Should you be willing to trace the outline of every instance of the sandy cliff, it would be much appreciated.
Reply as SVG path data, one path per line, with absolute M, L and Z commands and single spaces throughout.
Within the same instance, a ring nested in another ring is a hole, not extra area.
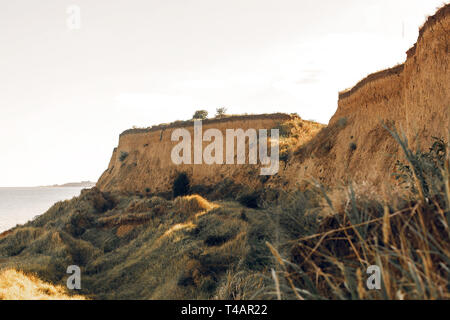
M 164 126 L 159 126 L 147 129 L 141 129 L 129 130 L 121 134 L 118 147 L 114 151 L 108 168 L 99 180 L 98 187 L 102 190 L 117 191 L 143 192 L 148 188 L 152 192 L 162 192 L 170 190 L 175 175 L 179 172 L 187 172 L 191 179 L 191 184 L 214 185 L 227 177 L 250 186 L 255 186 L 260 183 L 258 166 L 250 165 L 209 165 L 205 164 L 189 165 L 175 165 L 171 159 L 172 149 L 180 142 L 171 140 L 172 132 L 178 128 L 186 128 L 194 139 L 193 121 L 188 121 Z M 226 129 L 265 129 L 269 130 L 284 122 L 291 120 L 293 116 L 282 114 L 235 116 L 222 119 L 214 119 L 203 121 L 203 133 L 207 130 L 212 128 L 220 130 L 225 138 Z M 125 159 L 120 160 L 120 154 L 129 154 Z M 210 142 L 203 142 L 204 149 Z
M 421 29 L 417 43 L 408 51 L 406 62 L 393 68 L 372 74 L 347 91 L 340 93 L 337 111 L 325 128 L 316 135 L 317 130 L 309 132 L 311 140 L 296 148 L 294 153 L 285 164 L 281 164 L 279 173 L 265 182 L 267 186 L 293 188 L 304 179 L 313 178 L 329 185 L 344 183 L 349 181 L 368 182 L 378 186 L 389 180 L 395 163 L 401 156 L 398 146 L 382 125 L 381 121 L 404 131 L 411 143 L 419 142 L 422 147 L 428 147 L 433 136 L 449 139 L 450 92 L 449 51 L 450 5 L 446 5 L 427 21 Z M 171 150 L 177 143 L 170 140 L 173 129 L 183 126 L 193 132 L 192 122 L 125 131 L 120 137 L 118 148 L 114 152 L 108 168 L 97 183 L 100 190 L 142 192 L 148 188 L 153 192 L 169 190 L 176 172 L 185 171 L 190 175 L 193 184 L 213 185 L 227 177 L 252 187 L 261 186 L 257 167 L 246 165 L 205 165 L 175 166 L 170 159 Z M 291 116 L 281 114 L 235 117 L 205 121 L 204 131 L 210 128 L 217 128 L 225 134 L 225 129 L 272 129 L 281 123 L 292 121 Z M 129 156 L 122 162 L 119 156 L 125 151 Z
M 379 187 L 386 181 L 390 181 L 395 162 L 401 155 L 398 145 L 381 124 L 382 120 L 386 125 L 393 126 L 406 134 L 411 146 L 416 146 L 418 142 L 423 149 L 429 147 L 433 137 L 440 137 L 448 141 L 449 133 L 450 98 L 449 47 L 450 13 L 450 5 L 446 5 L 427 21 L 421 29 L 417 43 L 407 53 L 406 63 L 370 75 L 348 90 L 340 93 L 337 112 L 331 119 L 327 128 L 299 151 L 296 159 L 290 162 L 284 175 L 288 177 L 296 176 L 298 181 L 305 178 L 313 178 L 330 185 L 351 181 L 371 183 Z

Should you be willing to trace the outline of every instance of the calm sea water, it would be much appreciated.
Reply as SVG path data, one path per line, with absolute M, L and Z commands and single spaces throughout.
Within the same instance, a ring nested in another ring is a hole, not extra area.
M 0 232 L 4 231 L 16 225 L 25 223 L 32 219 L 36 216 L 44 213 L 55 203 L 62 200 L 66 200 L 79 195 L 83 187 L 63 187 L 41 188 L 38 187 L 34 188 L 0 188 Z

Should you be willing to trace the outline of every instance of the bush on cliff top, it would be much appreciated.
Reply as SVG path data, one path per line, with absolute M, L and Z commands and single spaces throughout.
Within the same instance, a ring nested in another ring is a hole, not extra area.
M 208 115 L 208 111 L 204 110 L 198 110 L 194 113 L 193 118 L 195 120 L 203 120 L 207 119 Z

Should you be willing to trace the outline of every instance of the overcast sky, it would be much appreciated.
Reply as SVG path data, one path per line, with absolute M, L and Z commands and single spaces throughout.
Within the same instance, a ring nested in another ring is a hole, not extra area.
M 438 0 L 141 0 L 80 0 L 76 1 L 50 0 L 2 1 L 0 13 L 0 186 L 31 186 L 97 179 L 106 167 L 120 132 L 135 125 L 145 127 L 156 124 L 191 118 L 195 109 L 206 109 L 212 114 L 217 107 L 227 107 L 229 113 L 297 112 L 302 118 L 327 123 L 337 108 L 337 94 L 370 73 L 404 62 L 406 50 L 416 41 L 419 26 L 446 1 Z M 68 28 L 66 9 L 75 4 L 81 9 L 81 29 Z

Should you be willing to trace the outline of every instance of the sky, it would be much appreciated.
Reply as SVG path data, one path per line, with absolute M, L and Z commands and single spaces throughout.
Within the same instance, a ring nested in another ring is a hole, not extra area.
M 96 181 L 106 168 L 120 133 L 133 126 L 143 127 L 191 118 L 195 110 L 206 109 L 213 115 L 217 107 L 226 107 L 229 114 L 284 112 L 298 114 L 304 119 L 327 123 L 337 108 L 338 92 L 350 87 L 369 74 L 405 61 L 405 51 L 416 42 L 419 27 L 446 1 L 438 0 L 203 0 L 43 0 L 2 1 L 0 18 L 0 187 L 48 185 L 85 180 Z M 79 8 L 79 20 L 75 19 L 71 8 Z

